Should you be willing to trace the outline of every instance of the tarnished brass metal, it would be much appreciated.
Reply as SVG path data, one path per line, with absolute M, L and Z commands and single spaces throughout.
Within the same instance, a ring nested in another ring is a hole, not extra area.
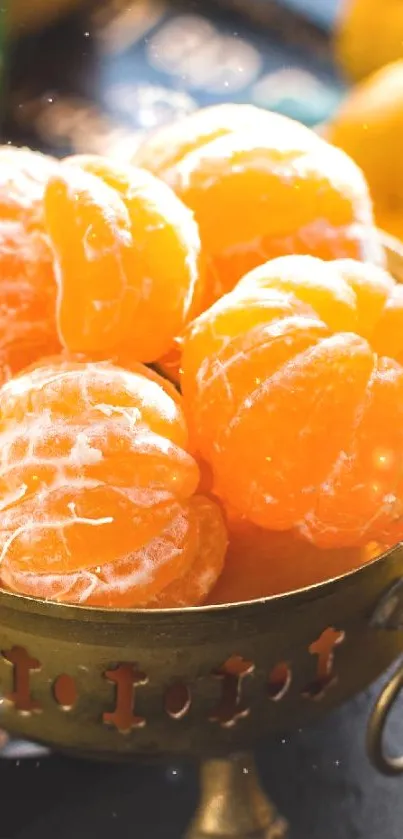
M 403 576 L 394 581 L 390 587 L 383 593 L 380 600 L 377 604 L 370 621 L 371 626 L 378 629 L 385 629 L 394 631 L 403 629 Z
M 163 611 L 109 611 L 45 602 L 0 591 L 0 727 L 13 734 L 44 743 L 77 756 L 113 759 L 181 754 L 191 754 L 208 760 L 203 771 L 203 804 L 190 832 L 191 839 L 217 839 L 221 836 L 266 839 L 283 836 L 284 826 L 255 783 L 254 771 L 239 772 L 240 761 L 228 761 L 228 755 L 244 750 L 268 733 L 308 724 L 368 686 L 403 652 L 403 638 L 400 629 L 400 596 L 403 573 L 403 548 L 401 544 L 360 569 L 333 580 L 292 593 L 247 603 Z M 400 672 L 383 694 L 372 719 L 368 741 L 370 752 L 379 768 L 391 767 L 390 761 L 381 754 L 381 738 L 387 712 L 403 680 Z M 384 239 L 390 268 L 397 280 L 403 281 L 403 247 L 388 237 Z
M 297 592 L 250 603 L 172 611 L 105 611 L 33 600 L 8 593 L 0 593 L 0 689 L 5 699 L 0 708 L 0 727 L 25 738 L 41 741 L 55 748 L 106 759 L 150 755 L 183 753 L 212 757 L 244 749 L 268 733 L 307 724 L 367 686 L 390 665 L 403 649 L 401 633 L 371 626 L 369 622 L 382 595 L 403 573 L 403 547 L 398 547 L 364 567 L 341 578 Z M 288 663 L 289 675 L 283 689 L 274 694 L 269 687 L 269 676 L 280 662 Z M 318 641 L 329 626 L 345 634 L 339 644 L 337 631 L 329 635 L 335 649 L 321 652 Z M 75 702 L 60 701 L 60 675 L 73 698 Z M 170 707 L 175 685 L 177 689 L 176 706 Z
M 212 839 L 216 837 L 225 837 L 229 839 L 284 839 L 288 835 L 287 826 L 284 820 L 278 816 L 274 808 L 268 801 L 260 786 L 254 763 L 250 755 L 233 755 L 229 760 L 215 759 L 206 761 L 201 771 L 201 794 L 199 807 L 185 839 Z
M 403 756 L 395 757 L 387 755 L 384 750 L 383 737 L 389 714 L 393 706 L 403 687 L 403 667 L 399 667 L 383 689 L 377 701 L 370 718 L 368 726 L 367 737 L 367 747 L 368 753 L 373 763 L 377 769 L 384 774 L 391 776 L 397 775 L 403 773 Z

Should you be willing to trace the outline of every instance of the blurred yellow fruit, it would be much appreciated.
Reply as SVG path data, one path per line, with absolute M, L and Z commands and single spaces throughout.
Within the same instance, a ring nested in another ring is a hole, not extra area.
M 378 226 L 403 240 L 403 59 L 386 66 L 356 86 L 348 95 L 326 130 L 326 139 L 345 150 L 359 165 L 367 178 L 374 203 L 375 216 Z
M 359 80 L 387 64 L 403 57 L 403 0 L 342 0 L 342 7 L 335 33 L 335 54 L 339 64 L 344 72 L 350 79 Z

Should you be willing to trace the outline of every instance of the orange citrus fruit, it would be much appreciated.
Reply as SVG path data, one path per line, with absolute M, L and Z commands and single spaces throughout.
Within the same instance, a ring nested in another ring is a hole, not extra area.
M 396 283 L 380 268 L 348 260 L 326 262 L 310 257 L 288 256 L 271 261 L 248 274 L 234 290 L 201 315 L 190 326 L 184 342 L 182 388 L 193 444 L 212 468 L 215 492 L 235 513 L 268 530 L 296 529 L 318 547 L 327 548 L 362 545 L 375 539 L 403 511 L 403 368 L 390 352 L 387 331 L 380 328 Z M 376 351 L 371 343 L 376 335 Z
M 140 365 L 130 372 L 106 363 L 82 363 L 73 361 L 38 367 L 8 382 L 0 391 L 1 481 L 0 574 L 3 585 L 24 594 L 82 604 L 122 608 L 153 605 L 174 582 L 177 590 L 167 594 L 167 605 L 180 605 L 185 598 L 193 605 L 206 595 L 221 571 L 226 543 L 225 529 L 218 505 L 196 495 L 199 479 L 198 465 L 187 450 L 187 431 L 179 397 L 173 399 L 157 375 Z M 201 542 L 206 529 L 216 532 L 216 539 Z M 193 568 L 192 587 L 188 586 L 185 575 Z
M 151 362 L 168 352 L 192 314 L 201 286 L 202 278 L 198 230 L 190 212 L 167 186 L 149 173 L 129 166 L 121 167 L 102 158 L 80 157 L 63 166 L 62 171 L 50 180 L 45 195 L 45 209 L 47 225 L 56 259 L 58 286 L 57 322 L 62 344 L 72 352 L 118 354 L 121 360 Z
M 0 383 L 46 353 L 57 352 L 60 346 L 57 335 L 55 313 L 56 287 L 51 249 L 44 230 L 43 207 L 43 195 L 48 178 L 58 170 L 58 164 L 51 158 L 41 154 L 11 146 L 0 146 Z
M 137 165 L 145 166 L 165 180 L 195 215 L 208 265 L 208 274 L 205 301 L 210 302 L 230 290 L 245 272 L 271 258 L 286 254 L 309 254 L 329 260 L 344 257 L 380 262 L 383 258 L 373 225 L 372 208 L 367 186 L 361 171 L 352 160 L 304 126 L 283 116 L 247 106 L 221 105 L 186 117 L 173 126 L 163 127 L 143 143 L 134 159 Z
M 402 55 L 403 27 L 403 9 L 401 0 L 386 0 L 382 3 L 377 0 L 342 0 L 335 27 L 334 38 L 335 55 L 342 69 L 351 80 L 361 80 L 390 62 L 399 59 Z
M 401 59 L 384 67 L 363 81 L 350 91 L 329 124 L 326 128 L 326 135 L 330 140 L 350 155 L 362 169 L 368 182 L 374 203 L 374 210 L 378 226 L 403 240 L 403 165 L 401 153 L 401 146 L 403 138 L 403 60 Z

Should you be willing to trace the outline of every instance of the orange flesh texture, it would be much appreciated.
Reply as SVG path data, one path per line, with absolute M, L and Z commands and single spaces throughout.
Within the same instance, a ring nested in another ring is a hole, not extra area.
M 268 531 L 250 523 L 241 520 L 229 522 L 229 545 L 226 556 L 224 569 L 217 583 L 208 596 L 208 603 L 218 603 L 236 602 L 280 594 L 318 583 L 349 572 L 373 558 L 367 551 L 359 548 L 348 548 L 328 550 L 321 550 L 301 539 L 295 532 L 287 531 L 281 533 Z
M 150 604 L 154 608 L 165 608 L 194 606 L 202 604 L 217 581 L 224 567 L 224 561 L 227 544 L 227 533 L 222 515 L 217 504 L 207 498 L 197 496 L 192 500 L 198 511 L 198 546 L 193 563 L 183 576 L 175 580 L 158 594 Z
M 256 131 L 270 130 L 271 115 L 265 110 L 249 105 L 227 104 L 201 109 L 183 119 L 177 120 L 170 124 L 147 135 L 145 140 L 136 151 L 133 160 L 134 165 L 147 169 L 158 176 L 163 177 L 166 170 L 182 160 L 184 156 L 195 149 L 199 148 L 220 137 L 244 129 L 245 125 L 254 126 Z M 279 116 L 279 121 L 287 118 Z M 309 131 L 301 126 L 301 131 Z
M 181 395 L 176 386 L 154 369 L 139 362 L 134 361 L 124 365 L 119 364 L 117 358 L 113 355 L 108 359 L 103 358 L 96 355 L 89 357 L 81 353 L 70 353 L 62 348 L 60 352 L 49 356 L 44 356 L 25 368 L 20 375 L 28 374 L 36 371 L 38 367 L 53 367 L 58 370 L 81 369 L 83 365 L 89 363 L 98 364 L 100 368 L 108 369 L 108 367 L 119 368 L 123 371 L 136 373 L 151 380 L 156 383 L 166 391 L 169 396 L 178 406 L 181 412 L 183 408 Z
M 54 276 L 51 253 L 47 240 L 40 230 L 27 231 L 21 222 L 0 219 L 0 365 L 3 370 L 3 381 L 46 353 L 57 352 L 60 346 L 57 334 L 55 316 L 56 285 Z
M 77 155 L 65 160 L 70 164 L 75 164 L 99 177 L 120 194 L 128 210 L 132 226 L 133 241 L 137 252 L 143 277 L 154 280 L 152 286 L 147 289 L 147 296 L 141 299 L 142 307 L 138 312 L 140 321 L 143 316 L 150 328 L 150 311 L 162 330 L 166 321 L 170 326 L 170 334 L 164 344 L 171 349 L 172 333 L 179 335 L 186 321 L 199 313 L 204 293 L 204 270 L 198 228 L 190 211 L 167 185 L 148 171 L 131 166 L 119 166 L 106 158 L 94 155 Z M 138 340 L 147 340 L 145 327 Z M 143 326 L 136 323 L 136 332 Z M 152 355 L 156 358 L 154 349 Z
M 112 608 L 129 608 L 146 606 L 156 589 L 175 578 L 173 575 L 179 574 L 190 560 L 196 544 L 196 530 L 190 504 L 188 510 L 183 509 L 169 521 L 166 527 L 139 550 L 134 550 L 121 558 L 97 566 L 66 573 L 48 573 L 38 574 L 28 570 L 21 570 L 6 559 L 2 569 L 2 579 L 4 584 L 11 589 L 27 595 L 82 605 Z
M 0 383 L 45 353 L 57 352 L 60 346 L 58 339 L 54 314 L 56 291 L 51 249 L 44 231 L 43 210 L 43 194 L 48 178 L 57 171 L 58 165 L 52 158 L 31 151 L 3 145 L 0 149 L 0 377 Z
M 63 344 L 71 351 L 97 351 L 103 344 L 106 351 L 118 344 L 123 330 L 125 334 L 130 327 L 137 303 L 137 291 L 130 286 L 128 278 L 135 270 L 129 214 L 119 196 L 99 179 L 73 167 L 50 180 L 45 193 L 45 214 L 47 227 L 56 258 L 58 289 L 58 328 Z
M 19 148 L 8 146 L 0 146 L 0 218 L 12 221 L 20 221 L 26 229 L 38 228 L 43 229 L 43 195 L 45 186 L 49 178 L 58 172 L 58 163 L 53 158 L 28 149 Z
M 59 268 L 59 329 L 65 346 L 72 351 L 93 352 L 118 351 L 122 361 L 137 360 L 151 362 L 170 350 L 176 335 L 180 333 L 188 319 L 195 313 L 203 282 L 198 231 L 191 213 L 167 186 L 147 172 L 127 166 L 122 167 L 93 155 L 68 159 L 61 179 L 50 183 L 46 194 L 47 221 Z M 63 212 L 67 223 L 59 226 Z
M 143 548 L 125 558 L 104 565 L 100 568 L 92 568 L 67 574 L 35 574 L 14 569 L 6 561 L 2 573 L 3 581 L 9 588 L 30 596 L 83 605 L 113 608 L 170 608 L 199 605 L 206 597 L 222 570 L 227 541 L 225 528 L 219 509 L 214 503 L 196 496 L 190 500 L 188 510 L 184 510 L 168 524 L 166 528 Z M 191 564 L 185 574 L 180 575 L 152 598 L 150 588 L 141 585 L 141 573 L 145 564 L 156 567 L 160 576 L 159 562 L 163 552 L 166 564 L 176 564 L 179 551 L 182 551 L 182 572 L 192 553 Z
M 187 433 L 179 397 L 173 399 L 157 375 L 139 365 L 134 373 L 104 363 L 54 362 L 13 379 L 0 390 L 0 445 L 1 457 L 0 494 L 2 513 L 0 535 L 1 556 L 0 573 L 4 584 L 21 592 L 75 602 L 127 607 L 143 604 L 184 574 L 195 563 L 199 547 L 199 519 L 203 514 L 203 501 L 193 499 L 200 479 L 196 461 L 187 453 Z M 221 547 L 221 560 L 212 557 L 208 561 L 220 569 L 224 551 Z
M 163 167 L 157 166 L 158 172 L 192 210 L 199 225 L 201 238 L 208 263 L 208 292 L 210 302 L 231 289 L 244 273 L 268 259 L 284 254 L 307 253 L 326 259 L 348 257 L 382 263 L 383 257 L 373 226 L 372 208 L 366 183 L 358 167 L 342 152 L 326 143 L 307 128 L 287 118 L 267 112 L 261 115 L 259 125 L 252 120 L 227 130 L 223 113 L 224 128 L 211 133 L 203 132 L 201 111 L 192 146 L 190 142 L 192 116 L 178 124 L 175 130 L 180 138 L 180 131 L 190 140 L 182 146 L 179 139 L 177 153 Z M 164 132 L 173 129 L 161 129 L 159 143 L 163 145 Z M 145 165 L 146 153 L 144 148 L 139 160 Z M 219 125 L 220 111 L 217 107 L 215 120 Z
M 293 256 L 272 261 L 244 278 L 233 293 L 218 302 L 193 323 L 185 340 L 182 383 L 185 405 L 195 446 L 212 466 L 215 492 L 240 515 L 265 528 L 275 530 L 297 529 L 319 547 L 330 548 L 363 544 L 373 539 L 402 512 L 403 490 L 402 482 L 403 408 L 402 368 L 394 359 L 378 357 L 370 345 L 396 287 L 392 279 L 380 269 L 346 260 L 325 263 L 310 257 Z
M 324 547 L 331 546 L 336 540 L 347 545 L 378 538 L 393 519 L 403 513 L 403 468 L 401 427 L 403 420 L 403 370 L 399 364 L 388 358 L 381 358 L 376 361 L 373 373 L 368 383 L 364 399 L 358 408 L 348 444 L 340 454 L 325 482 L 320 488 L 314 508 L 308 515 L 301 531 L 318 545 Z

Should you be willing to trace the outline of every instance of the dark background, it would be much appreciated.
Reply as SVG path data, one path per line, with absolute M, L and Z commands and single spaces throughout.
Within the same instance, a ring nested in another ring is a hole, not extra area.
M 96 839 L 135 839 L 180 839 L 196 805 L 197 795 L 197 771 L 192 764 L 176 763 L 172 766 L 139 764 L 127 766 L 91 764 L 48 755 L 15 741 L 6 747 L 0 760 L 1 808 L 0 839 Z M 256 755 L 264 787 L 290 824 L 290 839 L 401 839 L 403 832 L 403 779 L 382 778 L 370 765 L 366 756 L 364 743 L 367 720 L 381 683 L 330 715 L 317 726 L 261 743 Z M 394 753 L 403 748 L 402 703 L 399 702 L 390 723 L 385 745 Z
M 325 121 L 344 94 L 344 85 L 332 63 L 329 41 L 336 0 L 310 0 L 310 7 L 322 10 L 319 19 L 296 14 L 292 7 L 304 5 L 303 0 L 252 0 L 186 0 L 174 2 L 167 0 L 99 0 L 94 3 L 81 3 L 77 13 L 46 31 L 31 33 L 28 27 L 15 25 L 8 41 L 6 80 L 6 138 L 30 143 L 53 152 L 100 150 L 120 154 L 131 151 L 139 133 L 198 107 L 226 101 L 249 102 L 286 113 L 311 125 Z

